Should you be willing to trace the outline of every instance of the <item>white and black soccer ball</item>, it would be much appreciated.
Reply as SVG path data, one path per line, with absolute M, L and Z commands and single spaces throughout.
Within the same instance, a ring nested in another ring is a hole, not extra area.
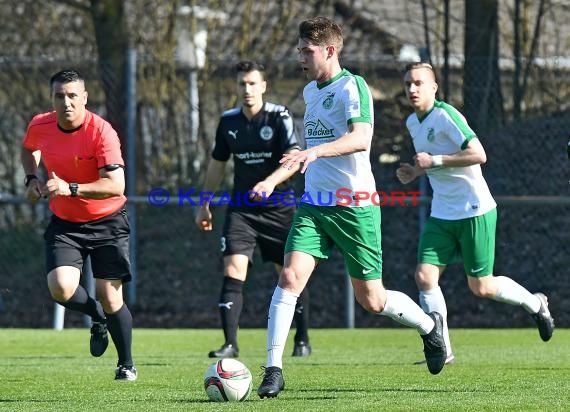
M 218 402 L 245 401 L 249 396 L 252 390 L 252 376 L 250 370 L 241 362 L 235 359 L 228 358 L 221 359 L 209 366 L 204 376 L 204 388 L 210 400 Z

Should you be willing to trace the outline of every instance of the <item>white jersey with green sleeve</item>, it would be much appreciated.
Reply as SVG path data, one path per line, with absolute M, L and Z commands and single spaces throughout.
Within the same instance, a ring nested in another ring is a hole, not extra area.
M 318 84 L 315 80 L 305 86 L 303 93 L 306 108 L 304 118 L 304 136 L 308 148 L 334 141 L 348 133 L 350 124 L 358 122 L 374 123 L 373 102 L 370 90 L 364 79 L 344 69 L 338 75 L 324 83 Z M 359 152 L 347 155 L 317 159 L 309 165 L 305 173 L 305 195 L 309 195 L 316 205 L 316 198 L 325 199 L 332 198 L 331 206 L 339 202 L 350 206 L 368 206 L 372 204 L 370 199 L 347 203 L 346 196 L 350 193 L 363 192 L 371 195 L 376 192 L 376 184 L 371 170 L 370 147 L 365 151 Z M 339 189 L 344 197 L 338 198 Z
M 496 207 L 496 203 L 482 174 L 480 164 L 464 167 L 439 167 L 426 170 L 433 192 L 433 198 L 431 208 L 431 216 L 442 219 L 455 220 L 483 215 Z M 477 137 L 475 133 L 470 127 L 463 115 L 452 106 L 444 102 L 436 101 L 433 108 L 420 120 L 414 112 L 408 117 L 406 124 L 413 141 L 416 152 L 425 152 L 434 155 L 442 155 L 453 154 L 465 149 L 469 141 Z

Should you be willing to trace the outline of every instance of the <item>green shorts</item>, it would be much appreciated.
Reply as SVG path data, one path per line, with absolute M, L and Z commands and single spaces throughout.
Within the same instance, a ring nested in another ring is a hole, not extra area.
M 380 207 L 374 205 L 363 207 L 325 206 L 318 206 L 304 203 L 299 206 L 294 217 L 285 248 L 285 253 L 300 251 L 311 255 L 319 259 L 328 259 L 334 245 L 343 255 L 348 272 L 351 277 L 363 280 L 381 279 L 382 275 L 381 222 Z
M 497 213 L 496 208 L 483 215 L 459 220 L 445 220 L 432 217 L 428 218 L 421 235 L 418 252 L 418 262 L 431 264 L 439 266 L 446 266 L 453 263 L 463 262 L 466 275 L 472 277 L 483 277 L 493 273 L 495 254 L 495 248 Z

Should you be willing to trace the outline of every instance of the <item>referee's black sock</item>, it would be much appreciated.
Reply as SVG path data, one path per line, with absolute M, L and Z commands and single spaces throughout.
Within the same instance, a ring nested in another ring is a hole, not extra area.
M 240 280 L 235 279 L 224 276 L 222 289 L 218 306 L 220 311 L 222 326 L 225 338 L 225 343 L 230 344 L 237 348 L 237 333 L 239 324 L 239 320 L 243 306 L 243 288 L 244 282 Z
M 308 343 L 309 341 L 308 331 L 309 323 L 309 292 L 307 286 L 298 297 L 294 315 L 294 319 L 296 326 L 296 333 L 294 337 L 294 342 L 303 342 Z
M 116 348 L 118 356 L 118 362 L 117 366 L 122 365 L 128 367 L 133 366 L 132 351 L 132 330 L 133 326 L 131 313 L 126 304 L 122 304 L 124 305 L 116 312 L 112 314 L 106 314 L 107 320 L 107 327 Z
M 57 302 L 69 309 L 83 313 L 91 317 L 94 322 L 105 322 L 105 316 L 100 303 L 90 296 L 82 285 L 79 284 L 75 292 L 69 300 L 65 302 Z

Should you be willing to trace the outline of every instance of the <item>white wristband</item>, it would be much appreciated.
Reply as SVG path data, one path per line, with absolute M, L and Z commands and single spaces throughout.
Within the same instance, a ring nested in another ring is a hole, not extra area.
M 432 158 L 432 168 L 439 167 L 443 166 L 443 155 L 433 155 Z

